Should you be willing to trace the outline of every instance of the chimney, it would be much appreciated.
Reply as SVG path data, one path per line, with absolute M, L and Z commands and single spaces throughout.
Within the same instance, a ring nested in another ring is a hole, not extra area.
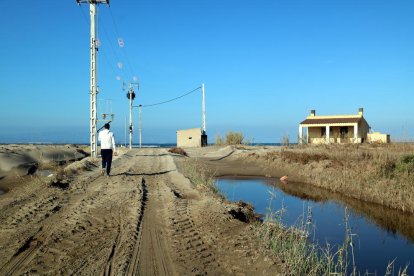
M 363 116 L 363 108 L 359 108 L 358 115 Z
M 314 117 L 316 115 L 316 111 L 315 110 L 311 110 L 311 115 L 309 116 Z

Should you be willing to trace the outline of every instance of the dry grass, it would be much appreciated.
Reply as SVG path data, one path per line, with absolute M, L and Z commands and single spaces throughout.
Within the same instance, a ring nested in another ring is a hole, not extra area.
M 224 138 L 219 135 L 216 136 L 216 139 L 215 144 L 218 145 L 241 145 L 245 143 L 245 139 L 243 133 L 239 132 L 235 132 L 229 131 Z
M 203 164 L 199 162 L 195 159 L 187 159 L 179 164 L 180 170 L 186 178 L 187 177 L 194 185 L 213 191 L 214 193 L 218 193 L 218 189 L 214 177 L 215 173 L 210 170 Z
M 355 259 L 354 248 L 355 243 L 352 229 L 349 224 L 347 210 L 345 210 L 345 238 L 343 243 L 334 248 L 328 244 L 322 247 L 309 241 L 308 237 L 312 231 L 312 210 L 308 207 L 306 214 L 303 214 L 296 225 L 292 227 L 286 227 L 282 222 L 282 217 L 285 210 L 284 209 L 267 214 L 265 222 L 261 224 L 256 224 L 256 232 L 261 240 L 263 246 L 275 254 L 284 264 L 283 270 L 283 275 L 351 275 L 355 276 L 360 275 L 372 275 L 367 272 L 363 274 L 357 270 Z M 392 275 L 407 276 L 407 272 L 408 266 L 399 269 L 397 274 L 394 273 L 395 269 L 394 262 L 390 262 L 387 266 L 386 275 Z
M 273 152 L 260 155 L 255 153 L 248 154 L 250 159 L 264 160 L 268 169 L 276 168 L 288 171 L 290 175 L 308 183 L 350 196 L 365 201 L 372 202 L 407 212 L 414 213 L 414 144 L 401 144 L 396 143 L 387 145 L 337 145 L 303 146 L 292 147 L 278 152 Z

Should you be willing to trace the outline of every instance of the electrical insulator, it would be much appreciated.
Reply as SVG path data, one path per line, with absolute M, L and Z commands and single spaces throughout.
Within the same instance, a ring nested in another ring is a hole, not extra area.
M 133 101 L 135 97 L 135 93 L 133 91 L 132 93 L 128 92 L 126 95 L 129 100 L 131 96 L 132 98 Z

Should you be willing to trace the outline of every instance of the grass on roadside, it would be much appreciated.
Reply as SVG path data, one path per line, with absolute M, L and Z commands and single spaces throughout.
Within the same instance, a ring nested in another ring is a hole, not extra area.
M 195 159 L 185 159 L 181 164 L 181 169 L 183 174 L 194 184 L 201 187 L 206 188 L 214 192 L 214 193 L 218 193 L 218 189 L 214 177 L 214 172 L 210 171 L 206 166 L 199 162 Z
M 360 200 L 379 204 L 406 212 L 414 212 L 414 144 L 366 145 L 341 145 L 297 146 L 263 154 L 250 153 L 244 159 L 263 160 L 268 171 L 275 169 L 287 172 L 298 177 L 301 181 L 347 195 Z
M 348 215 L 345 209 L 345 238 L 343 244 L 333 248 L 329 243 L 325 247 L 321 247 L 317 244 L 310 242 L 309 238 L 312 228 L 312 213 L 309 207 L 307 213 L 303 215 L 295 226 L 289 227 L 285 226 L 282 222 L 284 210 L 269 213 L 263 223 L 256 224 L 257 229 L 257 233 L 264 247 L 269 250 L 279 258 L 284 264 L 284 274 L 289 275 L 308 275 L 312 276 L 327 275 L 371 275 L 367 273 L 361 274 L 357 269 L 354 251 L 354 234 L 348 222 Z M 394 275 L 394 260 L 386 266 L 386 275 Z M 408 267 L 398 270 L 398 276 L 406 276 Z

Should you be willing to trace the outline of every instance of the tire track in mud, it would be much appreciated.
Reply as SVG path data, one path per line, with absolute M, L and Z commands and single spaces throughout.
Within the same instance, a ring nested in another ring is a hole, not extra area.
M 137 226 L 138 232 L 138 237 L 127 271 L 126 275 L 176 275 L 175 270 L 170 255 L 170 249 L 166 240 L 164 220 L 165 216 L 163 209 L 164 194 L 162 190 L 164 179 L 170 171 L 165 170 L 164 154 L 157 155 L 153 155 L 154 150 L 148 150 L 142 155 L 137 155 L 134 157 L 145 156 L 145 160 L 150 160 L 142 170 L 146 172 L 140 175 L 145 175 L 142 181 L 145 188 L 145 196 L 143 201 L 145 206 L 142 210 L 141 217 Z
M 4 218 L 8 219 L 6 227 L 0 226 L 0 231 L 4 236 L 0 238 L 0 275 L 33 274 L 66 275 L 213 275 L 253 274 L 264 271 L 256 255 L 250 257 L 249 234 L 244 232 L 246 228 L 226 214 L 226 208 L 211 197 L 207 197 L 179 172 L 171 155 L 166 153 L 166 149 L 142 149 L 130 151 L 114 161 L 113 176 L 107 178 L 99 175 L 99 168 L 74 175 L 68 191 L 45 187 L 37 195 L 29 194 L 15 205 L 9 200 L 0 208 L 11 212 Z M 12 236 L 12 224 L 15 220 L 19 231 Z M 5 237 L 8 233 L 15 241 L 8 241 Z M 34 213 L 30 214 L 31 209 L 37 209 Z
M 190 275 L 221 274 L 219 263 L 214 250 L 209 244 L 205 242 L 203 235 L 201 231 L 198 219 L 195 218 L 193 212 L 194 203 L 199 200 L 199 195 L 193 188 L 189 180 L 175 170 L 176 166 L 171 156 L 168 156 L 166 162 L 175 168 L 174 172 L 172 172 L 164 182 L 167 190 L 171 199 L 168 204 L 168 224 L 169 235 L 176 260 L 180 267 L 180 274 Z
M 136 275 L 139 270 L 139 253 L 142 235 L 142 225 L 144 214 L 146 207 L 148 199 L 148 192 L 147 187 L 145 183 L 146 182 L 144 178 L 143 177 L 141 181 L 143 192 L 143 194 L 141 202 L 141 210 L 138 217 L 136 228 L 135 241 L 136 241 L 134 245 L 132 254 L 129 259 L 127 268 L 126 275 Z
M 40 248 L 45 240 L 50 236 L 51 232 L 51 225 L 46 228 L 40 228 L 38 232 L 34 236 L 30 236 L 26 241 L 19 249 L 11 259 L 11 260 L 4 265 L 0 270 L 5 275 L 13 275 L 20 274 L 21 270 L 27 266 L 33 258 L 36 253 Z
M 168 183 L 175 198 L 173 204 L 174 208 L 170 208 L 170 222 L 171 236 L 177 255 L 177 259 L 181 264 L 184 274 L 199 275 L 204 275 L 208 271 L 214 274 L 214 271 L 220 273 L 216 269 L 220 266 L 216 260 L 214 252 L 204 241 L 199 231 L 197 226 L 194 222 L 192 215 L 191 199 L 187 199 L 185 194 L 178 190 L 174 184 Z
M 93 222 L 84 231 L 77 234 L 83 234 L 91 240 L 92 248 L 85 249 L 83 246 L 73 247 L 71 254 L 77 254 L 68 259 L 67 266 L 71 273 L 78 274 L 91 273 L 96 274 L 115 275 L 119 274 L 126 269 L 128 256 L 132 250 L 134 243 L 134 238 L 137 234 L 136 229 L 133 225 L 135 220 L 139 219 L 137 214 L 143 208 L 142 204 L 143 190 L 141 183 L 137 181 L 138 177 L 128 175 L 124 173 L 121 173 L 110 178 L 103 177 L 103 181 L 110 188 L 102 192 L 100 196 L 88 198 L 87 206 L 91 206 L 89 212 L 82 215 L 89 222 Z M 130 168 L 121 164 L 119 170 L 128 171 Z M 69 264 L 74 259 L 81 261 L 77 264 Z M 79 256 L 78 251 L 81 251 L 87 258 Z M 92 239 L 97 235 L 96 242 Z M 85 239 L 85 237 L 81 237 L 78 239 Z
M 125 266 L 125 258 L 121 256 L 122 261 L 117 260 L 119 249 L 124 245 L 130 243 L 126 248 L 132 248 L 132 242 L 124 230 L 131 215 L 124 220 L 123 216 L 126 212 L 122 206 L 125 194 L 130 198 L 134 198 L 139 212 L 140 190 L 140 185 L 135 184 L 135 189 L 125 188 L 123 192 L 118 192 L 111 180 L 97 175 L 81 176 L 74 181 L 72 187 L 59 199 L 50 196 L 43 198 L 39 194 L 39 199 L 30 201 L 14 216 L 9 217 L 9 221 L 20 221 L 21 216 L 25 218 L 30 215 L 30 210 L 42 209 L 41 212 L 36 212 L 34 218 L 42 214 L 46 214 L 46 220 L 37 220 L 42 226 L 37 232 L 25 239 L 15 253 L 0 269 L 0 274 L 11 275 L 26 273 L 54 273 L 67 274 L 94 273 L 104 272 L 105 266 L 96 266 L 94 262 L 104 260 L 108 274 L 119 274 L 120 267 Z M 113 178 L 117 184 L 133 183 L 137 177 L 126 177 L 122 176 Z M 105 210 L 110 202 L 109 210 L 118 215 L 99 214 L 99 209 Z M 110 237 L 112 232 L 116 232 L 112 239 L 105 240 L 102 238 Z M 23 214 L 29 212 L 28 216 Z M 102 236 L 106 232 L 110 233 Z M 60 264 L 56 268 L 56 263 Z

